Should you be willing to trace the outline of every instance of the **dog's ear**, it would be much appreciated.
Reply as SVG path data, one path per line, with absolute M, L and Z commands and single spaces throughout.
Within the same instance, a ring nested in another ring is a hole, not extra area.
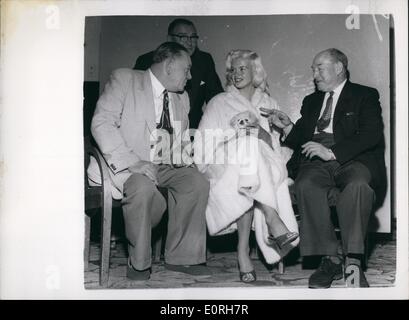
M 230 121 L 230 126 L 235 127 L 238 121 L 238 115 L 236 115 L 232 117 Z

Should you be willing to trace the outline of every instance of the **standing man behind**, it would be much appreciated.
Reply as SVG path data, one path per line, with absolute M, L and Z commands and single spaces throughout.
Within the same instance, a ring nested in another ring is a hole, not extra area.
M 318 255 L 323 256 L 319 267 L 309 278 L 309 288 L 327 288 L 331 286 L 332 281 L 343 278 L 342 264 L 345 257 L 346 279 L 354 271 L 353 279 L 359 279 L 353 286 L 365 287 L 369 286 L 361 267 L 361 259 L 364 253 L 364 245 L 369 219 L 374 206 L 375 196 L 379 199 L 386 184 L 386 170 L 384 160 L 384 147 L 383 125 L 378 90 L 349 82 L 348 58 L 337 49 L 328 49 L 319 53 L 313 60 L 312 69 L 315 84 L 318 90 L 304 99 L 301 111 L 301 117 L 294 125 L 285 113 L 278 111 L 268 112 L 270 122 L 283 130 L 282 140 L 284 144 L 294 149 L 293 159 L 288 163 L 291 172 L 291 163 L 296 165 L 295 188 L 298 207 L 301 216 L 300 235 L 300 248 L 302 256 Z M 336 206 L 342 240 L 344 258 L 337 255 L 338 242 L 331 220 L 327 196 L 329 190 L 336 186 L 340 191 Z
M 184 91 L 185 84 L 190 77 L 191 58 L 185 47 L 173 42 L 166 42 L 158 47 L 153 54 L 153 65 L 146 71 L 123 69 L 115 70 L 98 101 L 92 124 L 92 133 L 109 167 L 113 185 L 123 194 L 122 203 L 129 254 L 127 276 L 133 280 L 148 280 L 151 272 L 151 229 L 159 223 L 167 205 L 166 201 L 159 191 L 157 187 L 168 188 L 168 209 L 169 215 L 165 254 L 165 268 L 191 274 L 209 274 L 208 269 L 200 264 L 206 262 L 206 238 L 205 209 L 207 204 L 209 185 L 206 179 L 193 167 L 179 162 L 177 167 L 164 156 L 177 151 L 182 141 L 181 136 L 188 127 L 188 116 L 189 104 L 187 95 Z M 95 177 L 98 168 L 91 166 L 88 170 L 89 177 Z
M 168 41 L 174 41 L 184 46 L 187 50 L 191 58 L 192 63 L 191 72 L 191 77 L 186 86 L 190 101 L 190 110 L 189 114 L 190 128 L 197 128 L 203 113 L 202 108 L 205 102 L 208 103 L 212 97 L 223 91 L 220 80 L 215 70 L 215 65 L 212 56 L 206 52 L 200 51 L 197 45 L 199 36 L 193 23 L 186 19 L 176 19 L 169 24 L 167 37 Z M 152 62 L 153 52 L 149 52 L 137 58 L 134 69 L 145 70 L 151 66 Z

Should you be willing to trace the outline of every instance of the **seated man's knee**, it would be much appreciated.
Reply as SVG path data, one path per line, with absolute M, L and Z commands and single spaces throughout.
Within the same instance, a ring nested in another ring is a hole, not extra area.
M 303 175 L 296 178 L 294 185 L 294 189 L 296 193 L 298 193 L 302 192 L 302 193 L 319 188 L 321 188 L 321 186 L 312 179 L 312 177 L 307 175 Z
M 134 194 L 142 194 L 148 196 L 153 194 L 158 191 L 155 185 L 150 179 L 143 175 L 138 173 L 133 173 L 126 181 L 124 184 L 124 195 L 125 197 L 130 196 Z
M 345 185 L 344 190 L 348 188 L 349 189 L 360 191 L 364 190 L 370 192 L 374 192 L 367 180 L 363 179 L 362 179 L 358 177 L 357 179 L 354 179 L 350 181 Z
M 190 175 L 190 176 L 187 183 L 191 186 L 193 192 L 197 192 L 195 193 L 200 194 L 202 193 L 207 195 L 209 191 L 210 185 L 208 180 L 199 172 L 195 172 Z

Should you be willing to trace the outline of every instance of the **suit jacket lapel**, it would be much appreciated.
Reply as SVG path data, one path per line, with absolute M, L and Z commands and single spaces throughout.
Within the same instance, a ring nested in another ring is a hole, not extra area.
M 335 107 L 333 122 L 333 128 L 335 128 L 335 126 L 341 117 L 344 108 L 348 106 L 351 96 L 351 88 L 350 83 L 351 82 L 347 81 L 344 86 L 342 90 L 338 99 L 337 104 Z
M 136 89 L 141 90 L 141 94 L 137 98 L 142 100 L 140 102 L 145 111 L 146 118 L 145 120 L 151 134 L 156 128 L 155 106 L 154 106 L 152 86 L 150 76 L 147 70 L 143 75 L 142 87 Z

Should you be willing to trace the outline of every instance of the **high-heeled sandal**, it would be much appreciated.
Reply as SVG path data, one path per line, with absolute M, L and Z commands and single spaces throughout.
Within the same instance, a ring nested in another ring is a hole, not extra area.
M 292 242 L 296 240 L 299 236 L 300 235 L 296 232 L 289 232 L 274 238 L 273 236 L 269 236 L 268 238 L 271 242 L 275 242 L 280 249 L 283 249 L 283 247 Z
M 257 279 L 255 270 L 253 270 L 249 272 L 243 272 L 239 271 L 240 276 L 240 280 L 245 283 L 251 283 L 256 281 Z

